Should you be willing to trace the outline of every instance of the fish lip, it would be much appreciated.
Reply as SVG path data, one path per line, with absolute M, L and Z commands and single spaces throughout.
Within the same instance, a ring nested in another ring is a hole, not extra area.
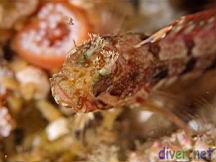
M 54 77 L 55 77 L 59 74 L 55 74 L 51 79 L 50 77 L 51 88 L 52 96 L 53 96 L 55 101 L 57 102 L 55 103 L 62 105 L 66 107 L 72 107 L 71 103 L 64 99 L 67 98 L 69 101 L 69 97 L 68 95 L 64 93 L 63 89 L 61 88 L 57 82 Z M 65 95 L 64 96 L 64 97 L 61 96 Z
M 73 100 L 73 97 L 71 97 L 67 94 L 65 93 L 63 89 L 59 84 L 59 83 L 63 78 L 56 79 L 56 77 L 65 77 L 61 74 L 63 73 L 58 73 L 60 74 L 55 74 L 51 79 L 50 77 L 51 88 L 52 86 L 51 91 L 53 96 L 57 104 L 61 105 L 65 107 L 72 108 L 75 112 L 79 113 L 79 112 L 83 113 L 94 112 L 99 110 L 97 102 L 95 100 L 91 100 L 89 99 L 85 96 L 80 95 L 78 98 L 78 99 L 82 99 L 83 97 L 83 103 L 81 107 L 78 107 L 76 101 Z

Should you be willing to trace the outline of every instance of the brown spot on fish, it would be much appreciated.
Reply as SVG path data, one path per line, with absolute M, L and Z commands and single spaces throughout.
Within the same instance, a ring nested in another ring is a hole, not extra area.
M 93 93 L 95 97 L 99 96 L 102 92 L 106 91 L 106 89 L 110 86 L 111 86 L 112 83 L 110 77 L 108 76 L 103 77 L 100 81 L 99 81 L 94 84 L 92 90 L 93 88 Z
M 154 75 L 153 75 L 152 79 L 157 82 L 158 81 L 159 81 L 167 77 L 168 75 L 168 68 L 166 67 L 162 67 L 162 68 L 158 70 L 158 72 Z
M 209 65 L 206 69 L 206 71 L 216 68 L 216 57 L 214 60 L 213 58 L 212 64 L 211 62 L 210 67 Z
M 149 48 L 149 52 L 153 54 L 152 55 L 156 58 L 158 58 L 159 57 L 160 47 L 157 43 L 152 43 L 154 44 L 150 44 Z
M 196 60 L 197 61 L 195 58 L 191 58 L 187 63 L 184 70 L 179 74 L 182 75 L 183 75 L 187 73 L 192 71 L 194 68 L 196 64 Z

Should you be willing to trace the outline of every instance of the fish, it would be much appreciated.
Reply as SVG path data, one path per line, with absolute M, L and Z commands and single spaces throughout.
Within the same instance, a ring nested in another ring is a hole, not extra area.
M 216 68 L 216 9 L 212 9 L 185 16 L 184 16 L 150 35 L 139 33 L 128 33 L 113 35 L 100 36 L 95 34 L 91 34 L 90 39 L 72 50 L 67 56 L 61 70 L 50 79 L 52 94 L 56 102 L 63 106 L 72 108 L 76 112 L 86 113 L 118 107 L 123 107 L 127 105 L 139 104 L 147 101 L 150 94 L 158 88 L 167 84 L 175 83 L 176 80 L 189 76 L 194 77 L 198 77 L 210 70 Z

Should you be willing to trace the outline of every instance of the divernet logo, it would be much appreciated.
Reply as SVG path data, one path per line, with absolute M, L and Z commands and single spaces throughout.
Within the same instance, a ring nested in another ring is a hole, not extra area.
M 158 153 L 158 157 L 162 162 L 163 160 L 170 161 L 168 160 L 173 161 L 173 160 L 180 161 L 196 160 L 212 160 L 212 154 L 215 150 L 216 149 L 209 148 L 206 150 L 173 150 L 169 147 L 168 146 L 164 146 Z

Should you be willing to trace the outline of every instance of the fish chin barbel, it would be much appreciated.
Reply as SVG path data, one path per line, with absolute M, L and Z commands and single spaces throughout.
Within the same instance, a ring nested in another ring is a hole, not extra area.
M 101 37 L 92 35 L 91 39 L 75 49 L 75 51 L 68 55 L 60 73 L 54 75 L 51 80 L 52 92 L 57 103 L 73 108 L 77 112 L 89 112 L 120 106 L 129 105 L 147 99 L 149 93 L 164 82 L 174 78 L 180 78 L 186 75 L 191 75 L 204 72 L 215 67 L 216 63 L 216 9 L 207 11 L 184 17 L 174 22 L 170 25 L 160 30 L 153 35 L 147 36 L 140 34 L 128 34 L 113 36 L 107 36 Z

